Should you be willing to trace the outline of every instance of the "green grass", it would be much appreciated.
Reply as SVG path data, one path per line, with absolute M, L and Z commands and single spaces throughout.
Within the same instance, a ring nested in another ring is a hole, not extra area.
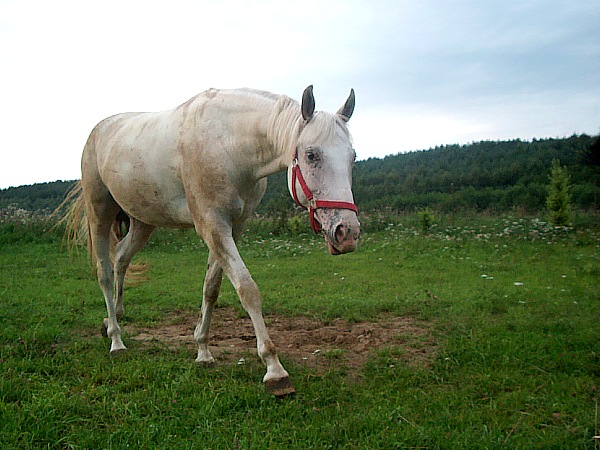
M 298 393 L 293 399 L 277 400 L 266 395 L 260 382 L 265 368 L 253 357 L 243 366 L 223 364 L 211 369 L 197 367 L 189 350 L 146 346 L 124 337 L 129 353 L 117 359 L 108 356 L 108 343 L 96 333 L 105 312 L 100 292 L 85 258 L 71 258 L 57 239 L 46 236 L 5 241 L 0 245 L 0 442 L 3 448 L 209 448 L 213 449 L 261 448 L 599 448 L 593 437 L 600 434 L 597 416 L 600 369 L 600 236 L 597 226 L 579 226 L 572 230 L 554 229 L 535 219 L 482 217 L 465 220 L 443 218 L 424 236 L 415 218 L 398 218 L 382 225 L 383 230 L 364 234 L 357 252 L 336 258 L 327 255 L 323 241 L 311 235 L 276 237 L 255 232 L 242 239 L 240 250 L 263 294 L 265 311 L 289 316 L 306 315 L 328 320 L 341 317 L 351 321 L 375 320 L 383 314 L 409 317 L 429 328 L 438 348 L 429 365 L 406 366 L 400 363 L 402 349 L 386 348 L 374 352 L 366 365 L 352 374 L 333 363 L 325 372 L 297 365 L 280 353 Z M 151 280 L 126 290 L 126 322 L 157 327 L 171 311 L 199 312 L 201 287 L 208 250 L 189 232 L 159 231 L 141 257 L 153 265 Z M 220 303 L 241 308 L 230 283 L 224 283 Z M 333 361 L 344 356 L 333 351 L 325 356 Z

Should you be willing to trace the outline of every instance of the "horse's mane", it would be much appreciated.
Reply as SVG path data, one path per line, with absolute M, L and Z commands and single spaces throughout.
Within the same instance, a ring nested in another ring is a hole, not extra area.
M 344 138 L 349 139 L 351 136 L 346 123 L 341 119 L 339 115 L 320 111 L 317 111 L 311 119 L 310 122 L 311 126 L 306 128 L 304 132 L 307 134 L 309 140 L 325 141 L 330 140 L 334 140 L 336 136 L 342 134 Z
M 267 127 L 267 137 L 273 144 L 275 148 L 280 149 L 284 153 L 291 156 L 295 150 L 302 121 L 301 118 L 300 105 L 294 100 L 282 94 L 277 100 L 270 114 Z
M 350 133 L 346 124 L 337 114 L 331 114 L 319 111 L 314 114 L 310 121 L 311 126 L 304 128 L 304 122 L 301 115 L 299 103 L 285 95 L 281 95 L 276 102 L 269 117 L 267 137 L 274 143 L 275 147 L 283 150 L 286 154 L 291 155 L 294 153 L 300 132 L 307 132 L 309 140 L 330 140 L 334 139 L 336 134 L 342 132 L 345 138 L 350 138 Z
M 220 92 L 242 93 L 257 107 L 265 107 L 267 112 L 266 123 L 267 140 L 273 146 L 273 150 L 291 161 L 297 145 L 300 133 L 305 133 L 308 139 L 316 142 L 335 140 L 336 135 L 341 135 L 347 139 L 351 137 L 346 124 L 339 115 L 318 111 L 314 115 L 310 121 L 310 126 L 306 126 L 302 117 L 300 104 L 286 95 L 281 95 L 262 90 L 247 88 L 242 88 L 231 91 L 221 91 L 217 89 L 211 89 L 194 97 L 179 107 L 185 107 L 203 97 L 212 98 Z M 244 108 L 249 106 L 240 106 Z

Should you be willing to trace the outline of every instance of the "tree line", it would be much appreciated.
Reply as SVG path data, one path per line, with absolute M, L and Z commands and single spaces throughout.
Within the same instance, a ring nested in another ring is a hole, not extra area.
M 412 211 L 429 208 L 442 212 L 457 211 L 461 209 L 503 211 L 519 208 L 534 212 L 545 209 L 548 190 L 549 174 L 553 159 L 559 160 L 570 176 L 570 193 L 573 206 L 580 209 L 597 208 L 597 195 L 598 160 L 598 138 L 585 135 L 574 135 L 568 138 L 500 141 L 485 141 L 464 145 L 445 145 L 426 150 L 374 158 L 356 162 L 353 174 L 353 189 L 356 203 L 362 211 Z M 74 181 L 57 181 L 0 190 L 0 211 L 15 207 L 30 211 L 51 211 L 61 203 Z M 286 215 L 296 208 L 287 191 L 286 173 L 279 173 L 269 178 L 269 186 L 257 212 L 264 215 Z
M 353 190 L 356 203 L 362 211 L 412 211 L 429 208 L 442 212 L 456 211 L 461 209 L 503 211 L 519 208 L 534 212 L 545 209 L 548 191 L 549 175 L 553 160 L 557 159 L 570 175 L 570 188 L 573 205 L 579 209 L 593 209 L 596 195 L 594 180 L 599 174 L 592 164 L 584 164 L 597 138 L 584 135 L 575 135 L 567 138 L 534 140 L 530 142 L 520 140 L 479 142 L 466 145 L 446 145 L 427 150 L 391 155 L 384 158 L 371 158 L 356 163 L 353 175 Z M 270 179 L 270 187 L 262 202 L 262 211 L 274 212 L 293 207 L 288 200 L 285 174 L 278 174 Z
M 75 181 L 62 181 L 58 181 L 13 187 L 5 189 L 0 189 L 0 211 L 5 211 L 9 209 L 20 209 L 35 213 L 49 214 L 62 203 L 69 189 L 74 185 Z

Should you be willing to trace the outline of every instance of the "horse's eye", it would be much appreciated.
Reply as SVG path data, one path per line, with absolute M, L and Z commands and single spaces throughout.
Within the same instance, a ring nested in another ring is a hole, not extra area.
M 317 152 L 314 149 L 310 148 L 306 150 L 306 158 L 307 158 L 309 162 L 314 162 L 319 160 L 319 156 Z

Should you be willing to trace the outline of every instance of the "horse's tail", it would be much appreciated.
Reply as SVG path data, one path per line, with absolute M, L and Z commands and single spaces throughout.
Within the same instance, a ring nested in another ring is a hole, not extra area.
M 64 226 L 65 230 L 64 237 L 70 252 L 77 251 L 80 246 L 86 245 L 90 264 L 95 269 L 97 260 L 92 241 L 89 237 L 89 224 L 87 216 L 81 181 L 77 181 L 68 192 L 64 200 L 54 211 L 53 216 L 58 217 L 57 226 Z M 117 215 L 111 227 L 110 240 L 110 254 L 113 261 L 117 244 L 122 240 L 129 230 L 129 217 L 122 209 Z M 150 267 L 148 263 L 142 262 L 129 265 L 126 276 L 127 283 L 135 284 L 146 280 Z
M 87 244 L 88 248 L 88 254 L 91 263 L 95 263 L 95 258 L 91 246 L 91 240 L 88 239 L 89 233 L 89 226 L 86 215 L 84 198 L 82 194 L 82 186 L 81 181 L 77 181 L 68 191 L 63 201 L 54 211 L 51 217 L 58 219 L 54 227 L 64 226 L 65 229 L 64 238 L 70 252 L 78 250 L 80 246 Z

